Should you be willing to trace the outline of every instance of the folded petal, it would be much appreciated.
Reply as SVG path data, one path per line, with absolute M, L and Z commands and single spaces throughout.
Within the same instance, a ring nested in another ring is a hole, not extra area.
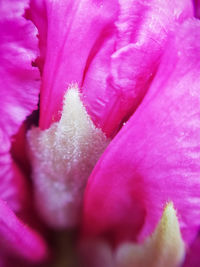
M 200 18 L 200 1 L 198 0 L 193 0 L 194 8 L 194 13 L 197 18 Z
M 30 174 L 30 163 L 28 158 L 27 149 L 26 134 L 28 126 L 26 121 L 21 126 L 16 135 L 13 136 L 12 139 L 11 153 L 12 157 L 16 163 L 23 171 L 27 176 Z
M 4 140 L 3 138 L 2 143 L 0 154 L 0 179 L 1 177 L 0 193 L 0 251 L 2 254 L 2 266 L 13 266 L 14 263 L 17 266 L 16 260 L 10 260 L 5 258 L 8 256 L 12 256 L 24 258 L 27 260 L 35 261 L 39 261 L 46 257 L 46 248 L 43 240 L 33 231 L 28 227 L 27 227 L 17 218 L 13 212 L 24 218 L 26 208 L 28 204 L 28 196 L 27 185 L 25 181 L 25 178 L 18 167 L 13 161 L 10 154 L 8 153 L 8 149 L 10 145 L 10 140 L 4 136 Z M 30 223 L 34 224 L 35 217 Z
M 43 71 L 46 56 L 47 42 L 47 37 L 48 23 L 46 9 L 46 1 L 42 0 L 30 0 L 30 7 L 27 11 L 26 9 L 26 17 L 29 19 L 34 23 L 38 30 L 38 34 L 39 44 L 40 54 L 36 61 L 37 66 L 40 68 L 41 74 Z
M 1 83 L 0 100 L 0 115 L 1 113 L 0 127 L 10 136 L 16 133 L 24 119 L 37 107 L 39 88 L 39 71 L 31 65 L 32 61 L 36 58 L 37 52 L 37 40 L 36 36 L 37 32 L 34 26 L 31 22 L 26 20 L 23 16 L 24 10 L 27 6 L 27 1 L 16 1 L 18 0 L 11 1 L 3 0 L 0 4 L 0 33 L 1 31 L 0 40 L 0 79 Z
M 185 246 L 181 236 L 179 225 L 175 210 L 172 203 L 168 203 L 165 208 L 161 219 L 159 223 L 151 236 L 147 238 L 143 244 L 124 243 L 117 248 L 116 255 L 116 266 L 119 267 L 147 267 L 145 266 L 152 267 L 175 267 L 180 266 L 184 259 L 185 253 Z
M 143 98 L 155 74 L 165 47 L 168 35 L 173 30 L 177 23 L 180 23 L 187 18 L 193 16 L 193 11 L 192 2 L 187 0 L 181 1 L 178 0 L 174 1 L 170 0 L 164 1 L 153 0 L 149 1 L 142 1 L 128 0 L 130 1 L 119 0 L 119 11 L 118 18 L 115 22 L 115 39 L 110 35 L 110 42 L 103 46 L 99 50 L 87 71 L 83 85 L 83 91 L 88 112 L 95 123 L 99 127 L 109 136 L 113 136 L 116 132 L 134 111 L 138 106 Z M 114 39 L 114 51 L 112 52 L 113 48 L 112 39 Z
M 19 256 L 28 260 L 35 262 L 40 261 L 46 258 L 47 254 L 47 249 L 45 244 L 43 240 L 37 233 L 21 222 L 2 200 L 0 200 L 0 249 L 8 255 L 14 255 Z
M 62 110 L 63 97 L 66 90 L 72 82 L 76 82 L 80 86 L 84 77 L 85 69 L 97 52 L 100 46 L 104 43 L 104 39 L 106 39 L 105 29 L 108 30 L 113 23 L 113 21 L 116 15 L 116 5 L 114 0 L 110 1 L 105 1 L 89 0 L 85 1 L 81 0 L 71 1 L 73 0 L 51 1 L 47 0 L 43 2 L 46 8 L 47 24 L 47 44 L 45 65 L 43 71 L 43 76 L 41 96 L 41 110 L 40 125 L 42 129 L 48 128 L 51 122 L 60 118 L 60 114 L 58 111 Z M 43 29 L 40 23 L 38 30 Z M 33 0 L 33 6 L 36 2 Z
M 0 188 L 0 198 L 7 202 L 11 209 L 15 212 L 20 212 L 23 207 L 26 203 L 26 186 L 25 181 L 23 175 L 17 166 L 14 162 L 9 153 L 10 145 L 10 140 L 8 136 L 4 133 L 2 132 L 0 127 L 1 148 L 0 149 L 0 177 L 1 181 Z
M 183 263 L 183 267 L 198 267 L 199 265 L 200 260 L 199 256 L 200 250 L 200 237 L 198 236 L 191 245 L 192 246 L 188 247 L 187 253 L 184 264 Z
M 109 237 L 113 241 L 128 240 L 136 238 L 143 224 L 142 232 L 139 238 L 143 238 L 151 233 L 159 219 L 164 204 L 168 201 L 173 201 L 179 215 L 180 226 L 184 240 L 190 242 L 196 234 L 200 224 L 200 181 L 199 177 L 200 167 L 199 155 L 200 133 L 200 96 L 199 92 L 200 76 L 200 62 L 199 58 L 200 52 L 200 22 L 194 19 L 186 22 L 178 29 L 167 45 L 166 51 L 160 65 L 159 70 L 145 98 L 135 113 L 110 144 L 96 166 L 89 180 L 85 195 L 84 212 L 84 229 L 85 233 L 93 236 L 102 235 Z
M 126 1 L 104 1 L 100 3 L 96 1 L 68 1 L 64 0 L 54 2 L 46 0 L 40 3 L 36 0 L 32 0 L 32 19 L 39 28 L 42 59 L 46 59 L 44 68 L 41 98 L 40 128 L 44 129 L 49 127 L 51 122 L 59 120 L 62 107 L 62 100 L 67 87 L 73 82 L 77 82 L 82 89 L 87 110 L 96 126 L 101 128 L 108 136 L 112 136 L 134 111 L 140 102 L 149 86 L 158 66 L 166 41 L 168 33 L 173 29 L 176 22 L 182 22 L 185 18 L 193 16 L 193 9 L 192 2 L 187 0 L 181 1 L 160 1 L 156 0 L 148 1 L 136 1 L 132 0 Z M 38 20 L 37 9 L 40 15 Z
M 16 134 L 25 118 L 37 107 L 39 88 L 39 71 L 31 65 L 37 54 L 37 46 L 36 29 L 32 23 L 26 20 L 23 16 L 25 8 L 28 6 L 28 1 L 12 1 L 2 0 L 0 3 L 0 59 L 0 79 L 1 83 L 0 98 L 0 169 L 1 167 L 0 176 L 1 181 L 0 190 L 0 197 L 7 202 L 10 207 L 17 213 L 22 207 L 22 201 L 24 204 L 25 191 L 25 187 L 22 175 L 19 170 L 13 162 L 10 154 L 11 144 L 11 137 Z
M 83 259 L 83 266 L 95 267 L 99 267 L 103 266 L 108 267 L 147 267 L 145 266 L 152 267 L 177 267 L 183 262 L 185 254 L 185 245 L 181 236 L 179 224 L 176 212 L 173 206 L 173 203 L 167 203 L 167 204 L 160 219 L 158 224 L 151 235 L 147 237 L 145 241 L 140 244 L 132 242 L 123 242 L 113 249 L 106 240 L 96 239 L 82 240 L 79 247 L 80 253 Z

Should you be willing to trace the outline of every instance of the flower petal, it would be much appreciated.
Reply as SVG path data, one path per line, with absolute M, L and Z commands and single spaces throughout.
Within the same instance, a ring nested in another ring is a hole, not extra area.
M 153 0 L 149 1 L 142 1 L 128 0 L 130 1 L 119 0 L 119 13 L 118 18 L 115 22 L 116 31 L 114 32 L 115 38 L 110 35 L 110 43 L 107 42 L 96 55 L 90 67 L 87 71 L 83 86 L 83 91 L 88 112 L 95 123 L 108 136 L 113 136 L 116 132 L 128 118 L 137 108 L 144 96 L 155 74 L 165 47 L 168 35 L 174 28 L 176 23 L 180 23 L 187 18 L 193 16 L 193 9 L 192 4 L 189 0 L 180 1 L 178 0 L 174 1 L 170 0 L 164 1 Z M 113 38 L 114 40 L 114 50 L 112 53 L 113 47 Z
M 182 239 L 177 215 L 172 203 L 168 203 L 163 212 L 162 217 L 159 222 L 154 231 L 143 243 L 139 244 L 131 242 L 124 242 L 115 248 L 112 248 L 107 241 L 99 239 L 83 239 L 79 246 L 80 254 L 83 259 L 83 266 L 95 267 L 99 267 L 103 266 L 108 267 L 152 267 L 173 267 L 179 266 L 183 261 L 185 254 L 185 245 Z
M 200 1 L 198 0 L 193 0 L 194 8 L 194 13 L 197 18 L 200 18 Z
M 151 237 L 147 238 L 144 243 L 139 245 L 131 243 L 124 243 L 117 248 L 116 255 L 116 266 L 119 267 L 147 267 L 145 266 L 152 267 L 175 267 L 179 266 L 183 261 L 185 254 L 185 246 L 181 236 L 178 219 L 172 203 L 168 203 L 165 208 L 161 219 L 154 232 Z
M 190 247 L 188 249 L 184 264 L 183 263 L 183 267 L 199 267 L 199 263 L 200 261 L 199 257 L 200 249 L 200 237 L 198 236 L 194 241 Z
M 3 251 L 9 255 L 11 253 L 17 256 L 20 256 L 24 258 L 35 262 L 43 260 L 47 255 L 47 249 L 45 244 L 42 238 L 35 232 L 28 227 L 23 224 L 15 215 L 1 199 L 0 201 L 0 245 L 1 251 Z
M 96 166 L 89 180 L 85 195 L 84 220 L 84 232 L 92 236 L 101 235 L 110 236 L 112 240 L 133 239 L 137 236 L 140 228 L 145 220 L 140 238 L 148 236 L 158 221 L 164 204 L 172 200 L 180 216 L 180 225 L 184 240 L 190 242 L 196 234 L 200 224 L 200 181 L 199 177 L 200 167 L 199 155 L 200 133 L 200 96 L 199 92 L 200 76 L 200 62 L 199 58 L 200 52 L 200 21 L 193 19 L 184 24 L 176 32 L 169 42 L 158 72 L 151 87 L 142 103 L 135 113 L 110 144 Z
M 31 62 L 35 59 L 37 52 L 37 45 L 36 30 L 34 26 L 31 22 L 26 20 L 23 16 L 24 10 L 28 5 L 28 1 L 12 1 L 2 0 L 0 3 L 0 59 L 0 80 L 1 84 L 0 97 L 0 112 L 1 116 L 0 121 L 0 169 L 1 167 L 0 176 L 1 181 L 0 190 L 0 196 L 3 200 L 7 201 L 9 205 L 15 212 L 19 212 L 22 207 L 22 202 L 24 202 L 25 192 L 25 187 L 22 175 L 13 162 L 10 154 L 11 144 L 11 137 L 18 132 L 20 126 L 27 116 L 36 108 L 38 99 L 39 87 L 39 71 L 31 66 Z
M 0 100 L 0 115 L 1 113 L 0 127 L 10 136 L 16 133 L 19 127 L 26 117 L 28 115 L 37 107 L 39 88 L 39 71 L 35 68 L 31 66 L 31 62 L 37 57 L 37 45 L 36 30 L 33 24 L 29 21 L 28 21 L 23 17 L 24 9 L 27 5 L 28 1 L 6 0 L 2 0 L 0 4 L 0 51 L 1 49 L 0 58 L 0 79 L 1 83 Z
M 41 99 L 41 108 L 40 127 L 44 129 L 49 127 L 52 122 L 60 119 L 60 112 L 62 108 L 62 100 L 67 87 L 73 82 L 77 82 L 82 89 L 84 96 L 84 102 L 88 112 L 96 126 L 102 129 L 108 136 L 112 136 L 126 119 L 133 113 L 143 97 L 155 73 L 166 42 L 168 32 L 172 30 L 176 22 L 182 22 L 185 18 L 193 16 L 193 7 L 191 2 L 187 0 L 181 1 L 160 1 L 156 0 L 146 1 L 111 1 L 85 1 L 60 1 L 52 2 L 47 0 L 38 6 L 38 0 L 32 0 L 33 10 L 39 10 L 42 15 L 38 23 L 33 13 L 33 20 L 41 33 L 42 55 L 46 54 Z M 48 36 L 45 42 L 43 36 Z
M 37 59 L 36 61 L 37 65 L 40 69 L 41 73 L 43 72 L 44 65 L 46 57 L 47 41 L 47 31 L 48 29 L 47 20 L 46 5 L 44 0 L 30 0 L 30 7 L 26 12 L 26 17 L 31 20 L 32 20 L 36 27 L 37 27 L 39 35 L 38 37 L 39 39 L 39 43 L 40 55 Z
M 51 1 L 47 0 L 45 1 L 47 21 L 48 21 L 46 58 L 43 73 L 43 78 L 41 96 L 41 108 L 40 127 L 44 129 L 49 127 L 52 121 L 60 119 L 60 114 L 58 111 L 62 110 L 63 97 L 66 90 L 70 84 L 74 82 L 81 86 L 86 66 L 89 60 L 94 57 L 99 47 L 103 42 L 105 38 L 104 30 L 110 27 L 116 15 L 115 1 L 84 0 L 73 0 Z

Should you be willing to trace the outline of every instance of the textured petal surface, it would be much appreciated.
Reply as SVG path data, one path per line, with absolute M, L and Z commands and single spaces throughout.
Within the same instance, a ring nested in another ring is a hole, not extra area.
M 110 1 L 103 1 L 91 0 L 81 1 L 77 0 L 49 1 L 47 0 L 43 2 L 46 6 L 46 14 L 48 22 L 46 59 L 43 73 L 43 77 L 41 97 L 41 111 L 40 124 L 41 128 L 48 128 L 51 122 L 60 118 L 60 114 L 58 111 L 62 111 L 63 96 L 70 83 L 75 82 L 80 86 L 84 77 L 85 68 L 95 55 L 102 44 L 106 38 L 105 28 L 107 32 L 115 17 L 116 9 L 114 0 Z
M 144 95 L 155 73 L 165 46 L 168 33 L 174 28 L 175 23 L 193 15 L 193 9 L 192 2 L 185 0 L 180 2 L 179 0 L 174 1 L 170 0 L 164 1 L 157 0 L 145 1 L 125 0 L 100 1 L 95 0 L 79 1 L 52 1 L 46 0 L 42 1 L 32 0 L 32 18 L 40 32 L 40 44 L 42 61 L 46 56 L 46 61 L 44 66 L 41 99 L 41 106 L 40 127 L 44 129 L 49 127 L 52 122 L 60 119 L 60 114 L 64 93 L 69 84 L 76 82 L 82 89 L 87 110 L 96 126 L 101 128 L 108 136 L 112 136 L 137 107 Z
M 119 0 L 119 12 L 117 20 L 115 22 L 115 39 L 111 36 L 109 41 L 99 51 L 87 71 L 83 85 L 83 92 L 85 96 L 85 102 L 88 107 L 88 111 L 96 125 L 98 125 L 108 136 L 112 136 L 134 111 L 138 106 L 146 92 L 154 76 L 164 50 L 168 34 L 173 29 L 176 24 L 193 15 L 192 3 L 187 0 L 182 1 L 166 0 L 168 1 L 152 0 L 139 1 L 131 0 L 127 1 Z M 116 42 L 112 53 L 112 38 Z
M 0 77 L 1 84 L 0 97 L 0 112 L 1 116 L 0 121 L 0 176 L 1 183 L 0 190 L 0 197 L 7 202 L 14 211 L 19 211 L 25 196 L 25 192 L 22 175 L 14 164 L 9 153 L 11 145 L 11 136 L 17 133 L 20 126 L 25 119 L 37 106 L 39 87 L 39 71 L 31 66 L 31 62 L 36 57 L 37 47 L 36 29 L 32 23 L 24 18 L 23 17 L 24 10 L 27 6 L 28 1 L 12 1 L 2 0 L 0 3 Z
M 23 120 L 31 113 L 34 108 L 37 108 L 38 95 L 39 91 L 39 73 L 37 69 L 32 67 L 31 62 L 37 57 L 37 40 L 36 36 L 37 32 L 34 26 L 31 22 L 26 20 L 23 16 L 24 10 L 27 6 L 27 1 L 18 1 L 16 0 L 12 1 L 2 0 L 0 3 L 0 47 L 1 51 L 0 56 L 0 64 L 1 62 L 0 71 L 1 86 L 0 97 L 0 115 L 1 113 L 0 127 L 10 136 L 16 133 Z
M 134 239 L 143 223 L 144 223 L 140 238 L 149 235 L 158 221 L 164 204 L 168 201 L 173 201 L 179 216 L 180 226 L 184 239 L 189 242 L 193 239 L 200 224 L 200 181 L 199 177 L 200 167 L 199 155 L 200 149 L 200 96 L 199 92 L 200 76 L 200 48 L 198 40 L 200 40 L 200 25 L 198 20 L 193 19 L 184 24 L 168 44 L 158 72 L 151 87 L 142 103 L 130 120 L 111 143 L 96 166 L 89 180 L 85 195 L 84 222 L 85 233 L 92 235 L 106 235 L 113 240 Z
M 4 251 L 6 253 L 14 253 L 14 254 L 35 262 L 43 260 L 47 255 L 47 250 L 44 242 L 39 235 L 29 228 L 22 223 L 8 207 L 4 202 L 0 200 L 0 245 L 1 251 Z

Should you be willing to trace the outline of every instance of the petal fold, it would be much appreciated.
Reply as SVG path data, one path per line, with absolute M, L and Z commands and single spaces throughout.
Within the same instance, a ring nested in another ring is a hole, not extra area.
M 73 0 L 51 1 L 47 0 L 43 2 L 45 7 L 47 20 L 46 30 L 47 34 L 45 61 L 45 65 L 43 71 L 43 76 L 41 94 L 41 106 L 40 127 L 44 129 L 48 128 L 53 121 L 58 121 L 60 118 L 60 112 L 62 109 L 63 99 L 66 89 L 72 83 L 77 83 L 81 88 L 87 67 L 93 59 L 101 46 L 102 46 L 107 38 L 106 32 L 109 32 L 114 20 L 116 16 L 116 1 L 107 1 L 89 0 L 85 1 Z M 45 31 L 42 22 L 38 27 L 41 34 Z M 32 0 L 32 6 L 36 5 L 38 1 Z M 42 14 L 44 17 L 44 12 Z
M 116 248 L 112 248 L 105 240 L 98 239 L 84 240 L 80 243 L 80 252 L 83 259 L 83 266 L 96 267 L 102 267 L 100 266 L 111 267 L 150 267 L 176 267 L 181 265 L 184 259 L 185 253 L 185 245 L 180 232 L 180 227 L 177 215 L 172 202 L 170 202 L 165 207 L 161 218 L 153 233 L 147 237 L 145 241 L 141 243 L 125 242 L 120 243 Z
M 168 203 L 165 208 L 161 219 L 152 236 L 147 239 L 144 243 L 140 245 L 129 243 L 120 245 L 116 252 L 116 267 L 144 267 L 148 266 L 149 267 L 175 267 L 179 266 L 183 261 L 185 253 L 185 246 L 183 241 L 181 235 L 179 227 L 179 223 L 172 203 Z
M 11 144 L 11 137 L 17 133 L 21 125 L 26 118 L 37 106 L 39 90 L 39 80 L 40 78 L 38 69 L 33 67 L 31 63 L 37 57 L 37 39 L 36 37 L 37 31 L 32 22 L 26 20 L 23 16 L 25 10 L 28 6 L 28 1 L 6 0 L 2 0 L 0 3 L 0 60 L 0 80 L 1 84 L 0 97 L 0 112 L 1 116 L 0 121 L 0 177 L 1 181 L 0 190 L 0 197 L 7 202 L 13 211 L 17 212 L 21 210 L 24 203 L 25 187 L 23 179 L 25 179 L 13 162 L 10 154 Z
M 0 39 L 0 50 L 1 48 L 0 59 L 1 64 L 0 71 L 1 88 L 0 95 L 0 112 L 1 116 L 0 127 L 10 136 L 16 134 L 20 126 L 27 116 L 37 107 L 39 88 L 39 82 L 40 78 L 38 69 L 33 67 L 31 64 L 37 56 L 38 51 L 37 48 L 37 37 L 36 39 L 37 30 L 31 22 L 26 20 L 23 16 L 25 10 L 28 6 L 28 1 L 18 1 L 16 0 L 12 1 L 2 0 L 0 4 L 0 30 L 1 34 Z
M 197 237 L 191 245 L 192 246 L 188 247 L 187 252 L 183 266 L 184 267 L 198 267 L 199 265 L 200 259 L 199 261 L 200 245 L 200 239 L 199 234 Z
M 96 126 L 101 129 L 109 137 L 114 135 L 135 110 L 143 98 L 155 74 L 165 47 L 168 35 L 174 28 L 176 23 L 180 23 L 189 17 L 193 17 L 193 6 L 191 1 L 185 0 L 180 2 L 179 0 L 174 1 L 170 0 L 164 1 L 153 0 L 149 1 L 120 0 L 104 1 L 89 0 L 85 1 L 53 1 L 45 0 L 39 4 L 37 0 L 32 0 L 33 13 L 32 18 L 40 32 L 41 56 L 45 62 L 43 73 L 41 99 L 40 129 L 47 129 L 52 122 L 59 120 L 66 86 L 74 82 L 79 84 L 84 96 L 83 100 L 88 112 Z M 41 16 L 36 15 L 36 10 L 40 11 Z
M 32 230 L 27 226 L 23 224 L 2 200 L 0 200 L 0 246 L 1 250 L 10 255 L 14 254 L 15 255 L 31 261 L 36 262 L 43 260 L 47 257 L 47 249 L 44 241 L 36 232 Z
M 151 233 L 160 218 L 163 205 L 170 200 L 174 203 L 180 217 L 180 226 L 183 237 L 186 242 L 191 242 L 197 233 L 200 223 L 200 181 L 199 177 L 200 167 L 199 157 L 200 131 L 200 99 L 199 95 L 200 73 L 200 48 L 198 40 L 200 40 L 200 22 L 194 18 L 186 22 L 176 30 L 176 34 L 172 35 L 167 45 L 166 51 L 154 80 L 146 96 L 135 113 L 110 144 L 92 172 L 85 192 L 84 211 L 84 230 L 86 235 L 97 236 L 105 236 L 113 241 L 143 239 Z M 138 235 L 142 227 L 142 232 Z
M 165 48 L 166 42 L 171 31 L 173 31 L 177 23 L 181 23 L 186 19 L 193 16 L 193 9 L 192 4 L 189 0 L 180 1 L 178 0 L 174 1 L 170 0 L 164 1 L 152 0 L 150 1 L 120 0 L 117 20 L 115 20 L 115 36 L 110 39 L 110 54 L 107 60 L 107 65 L 96 65 L 103 57 L 100 50 L 94 59 L 86 75 L 83 85 L 83 93 L 85 96 L 85 103 L 88 108 L 88 112 L 93 120 L 103 131 L 108 136 L 113 136 L 136 109 L 142 100 L 149 87 L 156 72 Z M 102 72 L 106 74 L 99 84 L 99 76 L 103 77 Z M 113 52 L 111 40 L 114 39 L 115 43 Z M 94 71 L 97 66 L 100 71 Z M 107 68 L 103 66 L 110 66 Z

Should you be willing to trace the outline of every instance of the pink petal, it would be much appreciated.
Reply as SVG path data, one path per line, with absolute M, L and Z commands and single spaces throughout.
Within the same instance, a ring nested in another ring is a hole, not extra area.
M 194 8 L 194 12 L 196 17 L 199 18 L 200 18 L 200 1 L 198 0 L 193 0 Z
M 31 62 L 36 58 L 37 46 L 36 30 L 31 22 L 23 18 L 24 9 L 27 5 L 28 1 L 6 0 L 2 0 L 0 3 L 0 33 L 1 31 L 0 40 L 0 79 L 1 83 L 0 100 L 0 112 L 1 116 L 0 127 L 10 136 L 16 133 L 24 119 L 37 107 L 39 88 L 39 73 L 37 69 L 31 66 Z
M 179 1 L 180 0 L 173 1 L 169 0 L 165 1 L 151 0 L 152 1 L 119 0 L 119 14 L 118 19 L 115 23 L 116 29 L 114 42 L 113 46 L 111 31 L 108 41 L 101 47 L 89 67 L 83 85 L 83 92 L 85 96 L 85 102 L 88 107 L 88 111 L 96 125 L 98 125 L 108 136 L 112 136 L 135 110 L 138 106 L 145 94 L 155 74 L 166 44 L 167 37 L 170 31 L 172 31 L 177 22 L 181 22 L 187 18 L 193 16 L 193 11 L 192 4 L 189 0 Z
M 82 1 L 76 0 L 48 1 L 44 1 L 46 7 L 46 11 L 48 23 L 46 59 L 43 73 L 43 77 L 41 97 L 41 108 L 40 127 L 43 129 L 48 128 L 51 122 L 60 118 L 59 110 L 62 110 L 63 96 L 67 88 L 72 82 L 76 82 L 81 85 L 86 67 L 95 55 L 102 44 L 106 38 L 104 31 L 112 27 L 114 18 L 116 17 L 116 6 L 115 1 L 106 1 L 90 0 Z
M 109 136 L 114 135 L 121 125 L 134 111 L 142 99 L 155 73 L 166 42 L 168 32 L 173 29 L 175 22 L 182 22 L 185 18 L 193 16 L 193 3 L 187 0 L 181 1 L 161 1 L 155 0 L 138 2 L 133 0 L 125 1 L 102 1 L 100 5 L 99 1 L 68 1 L 64 0 L 55 2 L 32 0 L 31 10 L 31 17 L 39 30 L 41 55 L 39 67 L 46 58 L 43 74 L 43 78 L 41 98 L 41 108 L 40 127 L 44 129 L 49 127 L 52 121 L 60 120 L 60 111 L 62 110 L 63 96 L 69 84 L 76 82 L 81 86 L 84 96 L 84 100 L 87 110 L 95 124 L 102 129 Z
M 17 164 L 23 171 L 27 176 L 30 175 L 30 163 L 28 157 L 26 137 L 27 128 L 27 124 L 26 122 L 22 124 L 17 134 L 16 135 L 12 137 L 12 141 L 11 152 L 12 157 Z
M 95 168 L 90 178 L 85 195 L 84 220 L 84 230 L 86 234 L 94 236 L 99 235 L 109 236 L 113 240 L 132 239 L 136 238 L 143 224 L 143 228 L 139 238 L 143 238 L 151 233 L 159 219 L 163 206 L 167 201 L 173 201 L 178 213 L 183 238 L 190 243 L 196 234 L 200 224 L 200 181 L 199 177 L 200 169 L 200 96 L 199 92 L 200 76 L 200 21 L 193 19 L 182 25 L 168 44 L 158 72 L 148 93 L 136 112 L 111 143 Z
M 8 207 L 1 199 L 0 202 L 0 249 L 8 255 L 12 253 L 17 256 L 23 257 L 24 258 L 35 262 L 43 260 L 47 255 L 47 249 L 45 244 L 43 240 L 36 232 L 32 230 L 27 226 L 22 223 Z
M 10 145 L 10 141 L 8 137 L 4 134 L 2 133 L 0 128 L 1 145 L 0 154 L 0 177 L 1 181 L 0 188 L 0 198 L 6 201 L 9 205 L 12 210 L 16 212 L 20 212 L 23 207 L 26 203 L 26 197 L 27 199 L 26 190 L 26 186 L 24 178 L 22 174 L 15 163 L 13 161 L 10 154 L 9 153 Z
M 25 119 L 37 106 L 39 87 L 39 71 L 35 68 L 32 67 L 31 63 L 35 58 L 37 54 L 37 45 L 36 30 L 34 26 L 31 22 L 26 20 L 23 16 L 24 10 L 28 5 L 28 1 L 6 0 L 2 0 L 0 3 L 0 59 L 0 80 L 1 84 L 0 97 L 0 113 L 1 117 L 0 122 L 0 175 L 1 182 L 0 189 L 0 196 L 3 200 L 7 201 L 9 206 L 16 212 L 19 212 L 23 205 L 25 197 L 25 190 L 26 190 L 22 175 L 14 163 L 9 152 L 11 148 L 11 136 L 17 133 L 21 124 Z
M 39 34 L 39 41 L 40 57 L 37 58 L 36 62 L 39 67 L 41 72 L 43 72 L 43 69 L 45 61 L 46 56 L 47 42 L 47 33 L 48 27 L 47 22 L 46 5 L 44 0 L 31 0 L 30 3 L 30 9 L 27 10 L 26 15 L 27 18 L 31 19 L 36 26 L 38 30 Z
M 200 238 L 199 235 L 188 249 L 188 252 L 186 256 L 185 261 L 183 265 L 183 267 L 199 267 L 200 259 L 199 255 L 200 253 Z

